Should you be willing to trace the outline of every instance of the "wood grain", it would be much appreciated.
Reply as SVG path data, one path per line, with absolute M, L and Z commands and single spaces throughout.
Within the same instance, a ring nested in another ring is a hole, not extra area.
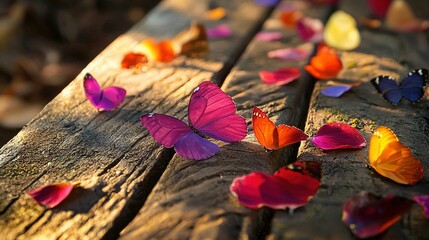
M 386 102 L 370 83 L 369 80 L 381 74 L 389 74 L 398 78 L 407 74 L 410 69 L 425 67 L 429 57 L 427 37 L 422 48 L 413 42 L 407 41 L 398 34 L 392 34 L 388 31 L 371 31 L 361 28 L 362 42 L 359 48 L 352 52 L 341 52 L 341 59 L 345 67 L 338 78 L 349 82 L 358 80 L 363 81 L 362 85 L 354 88 L 340 98 L 331 98 L 321 95 L 320 91 L 327 86 L 326 82 L 320 81 L 316 83 L 312 97 L 305 129 L 308 134 L 314 135 L 321 126 L 328 122 L 344 122 L 356 127 L 363 135 L 368 143 L 374 130 L 379 126 L 386 125 L 394 131 L 402 143 L 411 148 L 412 152 L 422 162 L 426 175 L 416 186 L 405 186 L 397 184 L 368 169 L 365 164 L 368 159 L 368 147 L 361 150 L 323 151 L 315 147 L 309 142 L 305 143 L 299 150 L 299 160 L 318 160 L 322 162 L 322 174 L 321 185 L 318 192 L 307 206 L 297 210 L 292 214 L 279 211 L 274 216 L 271 237 L 277 239 L 354 239 L 347 227 L 341 221 L 342 206 L 347 199 L 361 191 L 369 191 L 380 195 L 395 194 L 411 198 L 414 194 L 429 194 L 429 179 L 427 175 L 429 167 L 428 149 L 429 141 L 427 115 L 427 98 L 422 102 L 414 105 L 404 101 L 396 106 Z M 424 218 L 419 207 L 415 206 L 413 210 L 384 234 L 380 239 L 425 239 L 429 234 L 427 227 L 428 220 Z M 364 10 L 359 8 L 353 1 L 343 1 L 340 8 L 349 12 L 358 18 L 367 14 Z M 412 46 L 415 52 L 421 52 L 420 56 L 426 56 L 424 61 L 415 55 L 408 55 L 401 46 Z M 410 66 L 405 66 L 398 63 L 403 59 L 407 59 Z
M 279 11 L 275 12 L 266 22 L 263 29 L 271 31 L 282 31 L 285 37 L 280 41 L 270 43 L 252 40 L 241 59 L 223 84 L 222 89 L 232 97 L 236 104 L 239 114 L 246 118 L 249 126 L 249 134 L 242 142 L 230 144 L 222 144 L 220 152 L 209 159 L 199 162 L 191 162 L 179 156 L 175 155 L 145 204 L 136 217 L 121 234 L 121 239 L 219 239 L 260 238 L 264 236 L 267 227 L 266 223 L 261 226 L 261 221 L 270 220 L 258 211 L 251 211 L 241 206 L 228 190 L 233 178 L 255 171 L 272 172 L 280 165 L 291 160 L 293 149 L 275 152 L 270 155 L 259 145 L 252 132 L 251 125 L 252 107 L 257 106 L 265 111 L 277 125 L 281 123 L 298 126 L 305 117 L 312 81 L 305 72 L 296 82 L 283 86 L 270 86 L 263 84 L 258 75 L 261 70 L 275 70 L 280 67 L 293 66 L 303 67 L 307 60 L 286 62 L 275 59 L 270 59 L 266 56 L 268 51 L 302 44 L 294 30 L 284 28 L 279 21 Z M 316 17 L 323 17 L 328 9 L 322 8 L 310 8 L 306 13 Z M 256 222 L 253 218 L 260 219 Z
M 216 73 L 227 70 L 234 63 L 253 28 L 257 27 L 268 10 L 247 1 L 219 1 L 232 13 L 226 21 L 234 31 L 234 35 L 228 39 L 210 42 L 211 53 L 204 59 L 188 59 L 180 57 L 169 63 L 155 65 L 141 72 L 135 72 L 118 68 L 122 55 L 131 50 L 143 39 L 149 37 L 160 39 L 171 37 L 186 28 L 192 20 L 202 20 L 203 9 L 208 7 L 208 1 L 180 1 L 166 0 L 153 10 L 147 18 L 116 40 L 84 69 L 80 75 L 67 87 L 32 121 L 12 140 L 0 150 L 0 224 L 4 239 L 46 238 L 51 239 L 113 239 L 138 211 L 173 155 L 172 151 L 165 149 L 152 140 L 139 121 L 140 116 L 149 112 L 165 113 L 184 119 L 187 99 L 194 88 L 201 82 L 209 79 Z M 85 72 L 90 72 L 100 81 L 102 86 L 115 85 L 125 87 L 128 93 L 124 104 L 117 111 L 98 113 L 85 98 L 82 86 L 82 79 Z M 63 203 L 55 209 L 46 209 L 36 204 L 25 192 L 42 185 L 64 181 L 80 182 L 80 187 Z

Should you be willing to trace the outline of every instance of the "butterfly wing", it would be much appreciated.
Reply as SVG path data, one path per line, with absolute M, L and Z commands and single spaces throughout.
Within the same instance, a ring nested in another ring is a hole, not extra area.
M 424 93 L 425 93 L 423 88 L 426 84 L 426 82 L 428 78 L 428 70 L 426 69 L 418 69 L 409 73 L 409 75 L 401 82 L 400 87 L 400 88 L 402 92 L 402 96 L 412 103 L 414 103 L 420 101 L 423 97 Z
M 272 150 L 279 149 L 291 144 L 304 140 L 309 137 L 299 129 L 293 126 L 281 125 L 276 127 L 274 123 L 270 120 L 266 114 L 258 108 L 254 106 L 253 110 L 252 123 L 254 132 L 257 139 L 259 143 L 267 149 Z
M 389 76 L 381 75 L 371 80 L 371 82 L 378 92 L 381 93 L 386 100 L 393 104 L 398 104 L 402 98 L 402 92 L 397 83 L 393 78 Z
M 101 100 L 97 106 L 98 109 L 107 111 L 112 110 L 116 108 L 124 101 L 126 94 L 126 90 L 122 88 L 113 86 L 112 87 L 108 87 L 102 90 L 102 93 Z
M 226 142 L 234 142 L 242 140 L 247 135 L 247 126 L 244 118 L 236 114 L 236 109 L 234 103 L 231 98 L 216 85 L 210 82 L 203 82 L 195 89 L 191 97 L 188 109 L 188 116 L 190 124 L 196 129 L 206 135 Z
M 96 107 L 98 106 L 101 101 L 101 96 L 102 94 L 100 86 L 96 80 L 90 73 L 86 73 L 86 74 L 84 77 L 84 86 L 85 94 L 89 101 Z
M 375 131 L 371 139 L 370 144 L 369 155 L 370 165 L 381 175 L 391 179 L 396 182 L 402 184 L 414 185 L 415 184 L 424 177 L 423 167 L 418 159 L 412 155 L 411 150 L 407 147 L 400 143 L 396 136 L 389 128 L 382 126 Z
M 141 123 L 146 127 L 153 138 L 162 145 L 168 148 L 174 147 L 176 152 L 180 155 L 189 159 L 198 160 L 205 159 L 215 154 L 218 150 L 218 146 L 194 133 L 186 124 L 178 119 L 167 115 L 150 113 L 142 116 L 141 119 Z

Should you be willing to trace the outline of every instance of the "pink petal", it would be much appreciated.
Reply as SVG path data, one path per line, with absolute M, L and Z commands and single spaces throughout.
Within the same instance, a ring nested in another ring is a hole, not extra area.
M 426 217 L 429 218 L 429 195 L 422 195 L 418 196 L 414 196 L 413 198 L 416 202 L 422 206 L 424 211 L 423 211 Z
M 255 37 L 257 40 L 262 41 L 276 41 L 282 39 L 283 35 L 281 32 L 259 32 Z
M 346 202 L 343 208 L 342 219 L 343 223 L 347 225 L 355 236 L 359 238 L 366 238 L 378 235 L 386 230 L 400 219 L 402 215 L 406 213 L 411 209 L 412 201 L 402 197 L 394 196 L 390 195 L 383 198 L 367 192 L 362 192 L 354 196 Z
M 352 86 L 348 85 L 334 85 L 336 86 L 331 86 L 326 88 L 321 91 L 321 95 L 322 94 L 329 97 L 339 97 L 343 95 L 346 92 L 350 90 Z
M 296 27 L 299 36 L 303 41 L 307 41 L 315 43 L 321 42 L 323 39 L 323 24 L 321 20 L 314 18 L 307 17 L 303 17 L 298 20 Z
M 306 49 L 298 47 L 294 48 L 286 48 L 270 51 L 267 54 L 269 58 L 277 58 L 279 59 L 288 61 L 289 60 L 296 60 L 298 61 L 307 59 L 310 53 L 310 51 Z
M 73 188 L 74 188 L 75 184 L 65 183 L 58 183 L 56 184 L 48 185 L 29 191 L 28 194 L 38 203 L 47 207 L 52 208 L 58 205 L 59 204 L 69 195 Z
M 324 150 L 343 149 L 358 149 L 366 146 L 366 142 L 358 130 L 351 126 L 347 124 L 343 123 L 328 123 L 321 127 L 316 134 L 311 140 L 314 145 Z
M 294 67 L 291 67 L 287 68 L 280 68 L 272 72 L 268 71 L 260 71 L 259 74 L 260 77 L 265 84 L 269 84 L 282 85 L 287 84 L 297 79 L 301 76 L 300 70 L 298 68 Z
M 232 31 L 229 26 L 225 24 L 222 24 L 211 28 L 207 28 L 206 31 L 207 37 L 211 39 L 227 38 L 231 36 L 232 35 Z
M 230 187 L 232 194 L 237 197 L 240 203 L 245 206 L 251 208 L 258 208 L 265 206 L 275 209 L 282 209 L 289 208 L 293 210 L 298 207 L 303 206 L 307 203 L 311 196 L 315 195 L 318 189 L 320 183 L 319 179 L 312 176 L 306 171 L 305 164 L 299 165 L 299 161 L 297 164 L 282 168 L 272 175 L 256 172 L 240 177 L 234 179 Z M 314 163 L 318 164 L 319 168 L 315 168 L 320 172 L 320 162 L 314 162 Z M 312 165 L 312 171 L 314 168 L 313 163 L 308 166 Z

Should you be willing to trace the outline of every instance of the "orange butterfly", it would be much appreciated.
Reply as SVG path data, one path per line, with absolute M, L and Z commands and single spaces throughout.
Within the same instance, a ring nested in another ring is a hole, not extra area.
M 254 106 L 253 111 L 252 121 L 253 129 L 254 133 L 259 143 L 265 148 L 269 150 L 276 150 L 284 147 L 291 144 L 299 142 L 308 138 L 308 136 L 301 130 L 293 126 L 281 125 L 277 126 L 269 119 L 267 115 L 258 108 Z
M 381 175 L 401 184 L 413 185 L 423 178 L 424 174 L 422 165 L 418 159 L 412 155 L 411 150 L 407 147 L 400 143 L 398 139 L 391 129 L 385 126 L 381 126 L 374 132 L 370 141 L 369 156 L 370 165 Z
M 314 77 L 320 79 L 327 79 L 336 77 L 342 69 L 342 63 L 337 54 L 333 49 L 324 44 L 319 44 L 318 49 L 316 56 L 312 57 L 309 65 L 305 66 L 305 70 L 310 73 Z

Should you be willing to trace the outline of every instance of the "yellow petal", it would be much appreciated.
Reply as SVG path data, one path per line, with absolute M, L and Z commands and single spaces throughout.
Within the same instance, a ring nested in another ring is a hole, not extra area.
M 343 50 L 350 50 L 354 49 L 359 46 L 360 42 L 360 34 L 357 28 L 357 25 L 355 20 L 352 16 L 347 13 L 343 11 L 337 11 L 330 17 L 325 27 L 324 33 L 324 37 L 325 43 L 332 47 Z

